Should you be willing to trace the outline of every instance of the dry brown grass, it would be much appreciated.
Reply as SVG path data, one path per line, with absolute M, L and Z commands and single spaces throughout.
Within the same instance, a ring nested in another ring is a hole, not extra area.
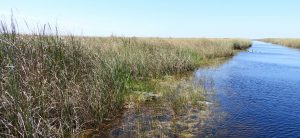
M 294 48 L 300 48 L 300 39 L 286 39 L 274 38 L 270 38 L 268 39 L 262 39 L 262 41 L 271 43 L 276 44 L 283 45 Z

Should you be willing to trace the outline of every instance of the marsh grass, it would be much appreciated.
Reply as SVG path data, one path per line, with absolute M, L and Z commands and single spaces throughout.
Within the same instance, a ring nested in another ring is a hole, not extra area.
M 35 33 L 28 35 L 18 33 L 16 23 L 12 22 L 10 26 L 1 21 L 0 32 L 0 71 L 1 75 L 0 80 L 0 135 L 4 137 L 60 137 L 75 136 L 86 129 L 94 128 L 106 120 L 110 120 L 124 108 L 125 98 L 133 89 L 145 90 L 147 86 L 140 87 L 138 82 L 160 77 L 189 71 L 194 69 L 204 61 L 212 58 L 232 56 L 239 49 L 246 49 L 251 45 L 248 40 L 232 39 L 172 39 L 150 38 L 134 38 L 116 37 L 100 38 L 65 36 L 61 36 L 55 27 L 45 26 Z
M 294 48 L 300 48 L 300 39 L 291 39 L 275 38 L 270 38 L 268 39 L 262 39 L 261 41 L 267 42 L 275 44 L 283 45 Z

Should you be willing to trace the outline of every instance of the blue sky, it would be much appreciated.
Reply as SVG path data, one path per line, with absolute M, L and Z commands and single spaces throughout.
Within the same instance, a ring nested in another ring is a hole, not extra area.
M 45 23 L 49 23 L 53 25 L 57 24 L 63 33 L 71 33 L 77 35 L 102 36 L 108 36 L 112 34 L 123 36 L 137 36 L 168 37 L 234 37 L 253 38 L 276 37 L 300 37 L 300 0 L 203 0 L 0 0 L 0 11 L 1 19 L 9 19 L 12 9 L 19 22 L 19 30 L 27 32 L 22 25 L 25 19 L 32 27 L 30 28 L 35 28 L 37 24 L 41 25 Z

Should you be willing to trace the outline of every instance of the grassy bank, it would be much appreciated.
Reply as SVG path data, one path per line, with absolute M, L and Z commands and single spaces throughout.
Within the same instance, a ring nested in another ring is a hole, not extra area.
M 286 39 L 274 38 L 270 38 L 268 39 L 264 39 L 260 40 L 262 41 L 275 44 L 283 45 L 294 48 L 300 48 L 300 39 Z
M 101 38 L 61 36 L 55 31 L 50 35 L 49 28 L 38 31 L 34 34 L 30 35 L 22 35 L 18 33 L 16 28 L 13 23 L 10 27 L 2 22 L 0 30 L 0 95 L 0 136 L 33 137 L 50 137 L 69 136 L 72 134 L 76 134 L 86 129 L 95 127 L 119 113 L 124 107 L 124 97 L 135 88 L 136 82 L 189 71 L 194 69 L 209 59 L 232 56 L 239 50 L 248 48 L 250 44 L 249 40 L 231 39 L 183 39 L 139 38 L 111 37 Z

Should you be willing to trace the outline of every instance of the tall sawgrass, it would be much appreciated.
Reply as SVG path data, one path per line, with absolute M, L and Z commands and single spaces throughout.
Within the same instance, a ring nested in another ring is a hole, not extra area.
M 98 38 L 66 36 L 60 36 L 56 28 L 52 33 L 50 27 L 45 27 L 39 31 L 29 35 L 19 34 L 14 22 L 10 26 L 1 21 L 0 36 L 0 95 L 0 136 L 10 137 L 61 137 L 75 135 L 85 129 L 94 128 L 106 120 L 113 118 L 123 108 L 125 95 L 129 92 L 134 82 L 138 80 L 142 80 L 189 71 L 194 69 L 205 60 L 213 58 L 232 56 L 236 51 L 236 49 L 246 49 L 251 45 L 249 41 L 245 40 L 231 39 L 172 39 L 150 38 L 130 38 L 118 37 Z
M 271 43 L 276 44 L 283 45 L 294 48 L 300 48 L 300 39 L 292 39 L 276 38 L 269 38 L 267 39 L 262 39 L 262 41 Z

